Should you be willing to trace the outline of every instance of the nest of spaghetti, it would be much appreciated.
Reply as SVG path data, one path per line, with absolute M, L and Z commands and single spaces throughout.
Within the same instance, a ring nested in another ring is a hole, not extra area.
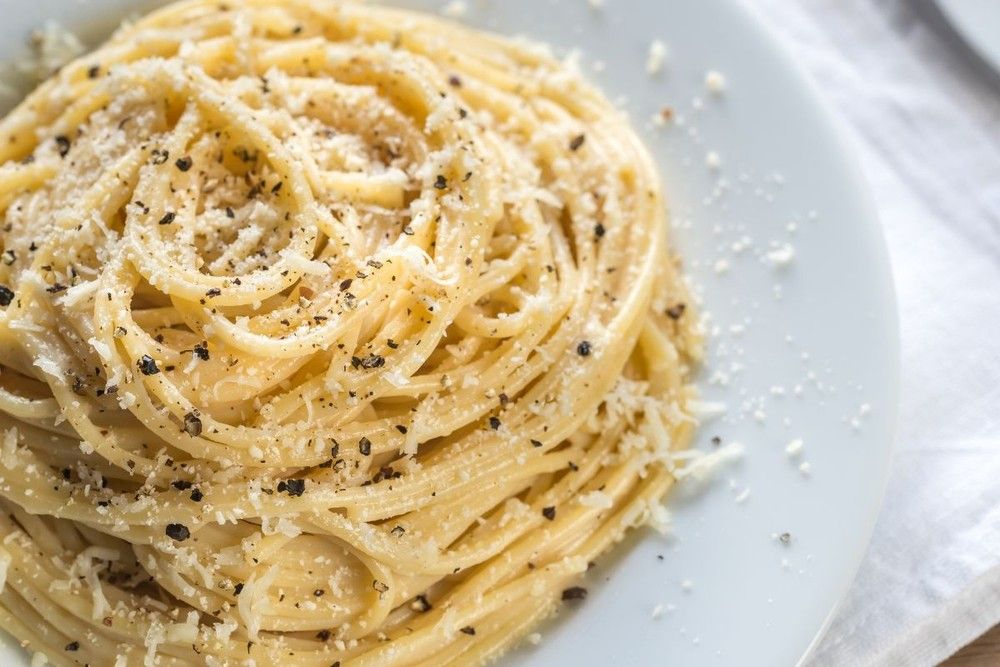
M 673 481 L 671 453 L 686 445 L 694 428 L 689 381 L 701 347 L 695 312 L 667 241 L 665 208 L 655 167 L 621 113 L 571 67 L 538 47 L 481 33 L 431 17 L 378 7 L 305 0 L 215 2 L 196 0 L 170 6 L 120 30 L 102 47 L 61 69 L 0 123 L 0 496 L 1 626 L 57 664 L 233 664 L 370 665 L 477 664 L 502 653 L 565 600 L 581 598 L 580 574 L 631 527 L 663 516 L 661 501 Z

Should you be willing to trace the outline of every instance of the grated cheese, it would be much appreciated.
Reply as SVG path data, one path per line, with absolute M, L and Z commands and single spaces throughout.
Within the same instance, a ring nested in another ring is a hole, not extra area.
M 648 74 L 655 75 L 660 72 L 663 68 L 667 53 L 667 49 L 666 44 L 662 41 L 658 39 L 652 41 L 649 47 L 646 63 L 646 70 Z
M 791 264 L 795 256 L 795 249 L 791 244 L 785 243 L 779 247 L 769 251 L 766 256 L 767 260 L 775 267 L 783 267 Z
M 717 468 L 726 463 L 739 459 L 744 451 L 743 445 L 737 442 L 733 442 L 723 447 L 710 453 L 704 453 L 691 459 L 683 467 L 673 471 L 674 477 L 679 480 L 691 479 L 696 482 L 701 482 L 708 478 Z
M 5 549 L 0 546 L 0 594 L 4 590 L 9 567 L 12 561 L 12 555 Z
M 2 445 L 2 452 L 0 454 L 4 467 L 10 470 L 15 468 L 18 464 L 18 456 L 17 452 L 18 438 L 18 431 L 16 427 L 12 427 L 5 432 Z
M 795 439 L 790 441 L 786 447 L 785 451 L 789 458 L 793 458 L 801 454 L 804 444 L 802 439 Z
M 599 490 L 595 490 L 581 495 L 577 497 L 577 501 L 584 506 L 597 509 L 607 509 L 613 507 L 613 501 L 610 495 Z
M 721 95 L 724 91 L 726 87 L 726 79 L 719 71 L 711 70 L 705 74 L 705 86 L 708 91 L 716 95 Z

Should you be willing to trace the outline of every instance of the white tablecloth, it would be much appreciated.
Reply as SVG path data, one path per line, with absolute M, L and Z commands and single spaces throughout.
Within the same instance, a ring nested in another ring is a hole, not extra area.
M 879 208 L 889 246 L 901 314 L 902 366 L 901 421 L 890 484 L 870 548 L 848 596 L 809 665 L 934 665 L 1000 620 L 1000 78 L 967 51 L 928 2 L 913 0 L 744 0 L 783 41 L 851 130 Z

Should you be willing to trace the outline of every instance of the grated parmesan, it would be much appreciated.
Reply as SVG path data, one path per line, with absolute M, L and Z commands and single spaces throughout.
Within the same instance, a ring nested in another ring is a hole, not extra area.
M 785 243 L 779 247 L 769 251 L 766 256 L 767 260 L 774 266 L 779 268 L 791 264 L 795 256 L 795 249 L 791 244 Z
M 667 48 L 665 43 L 661 40 L 655 39 L 650 44 L 647 56 L 646 65 L 646 70 L 649 75 L 657 75 L 663 68 L 667 54 Z
M 7 576 L 9 567 L 12 561 L 12 557 L 6 549 L 0 547 L 0 594 L 4 591 Z
M 790 441 L 786 447 L 785 451 L 789 458 L 793 458 L 801 454 L 804 444 L 802 439 L 795 439 Z
M 599 509 L 607 509 L 613 507 L 613 501 L 610 495 L 599 490 L 595 490 L 581 495 L 576 498 L 579 504 L 592 508 Z
M 719 71 L 711 70 L 705 74 L 705 86 L 708 91 L 716 95 L 720 95 L 724 92 L 726 85 L 726 79 Z

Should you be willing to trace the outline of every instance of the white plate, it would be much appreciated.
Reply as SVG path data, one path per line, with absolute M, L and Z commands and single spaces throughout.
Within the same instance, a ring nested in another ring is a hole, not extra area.
M 512 656 L 505 663 L 524 665 L 794 665 L 806 653 L 848 587 L 865 550 L 884 488 L 895 421 L 898 354 L 894 297 L 880 228 L 851 152 L 803 78 L 759 25 L 732 1 L 607 0 L 605 9 L 593 10 L 585 0 L 470 0 L 466 21 L 510 34 L 526 34 L 561 47 L 580 47 L 587 71 L 597 59 L 605 68 L 592 74 L 612 96 L 625 96 L 625 104 L 659 160 L 677 228 L 673 232 L 720 336 L 714 341 L 702 383 L 706 399 L 727 402 L 729 413 L 700 429 L 699 447 L 711 450 L 710 437 L 745 443 L 745 459 L 720 471 L 705 493 L 674 495 L 675 536 L 632 538 L 589 575 L 590 595 L 584 604 L 542 629 L 543 643 Z M 4 56 L 44 19 L 57 17 L 72 28 L 81 27 L 66 16 L 64 0 L 7 0 L 0 36 Z M 146 0 L 76 0 L 73 14 L 106 26 L 127 8 L 155 4 Z M 662 39 L 670 49 L 664 71 L 651 78 L 644 69 L 651 40 Z M 796 257 L 788 266 L 775 267 L 764 257 L 772 244 L 792 243 Z M 647 120 L 665 104 L 672 105 L 685 122 L 655 130 Z M 705 90 L 704 77 L 709 68 L 725 74 L 725 94 L 716 98 Z M 791 461 L 784 450 L 791 439 L 803 439 L 803 457 Z M 400 0 L 403 5 L 439 10 L 445 1 Z M 722 169 L 713 173 L 705 164 L 709 150 L 721 157 Z M 729 376 L 728 387 L 709 382 L 718 372 Z M 788 546 L 772 537 L 787 531 L 792 535 Z M 808 478 L 799 471 L 800 460 L 812 465 Z M 11 651 L 2 663 L 14 664 L 21 656 Z M 728 273 L 715 273 L 721 259 L 729 263 Z M 662 617 L 651 618 L 655 606 L 662 605 Z
M 935 0 L 936 4 L 953 27 L 979 56 L 1000 74 L 1000 3 L 996 0 Z

